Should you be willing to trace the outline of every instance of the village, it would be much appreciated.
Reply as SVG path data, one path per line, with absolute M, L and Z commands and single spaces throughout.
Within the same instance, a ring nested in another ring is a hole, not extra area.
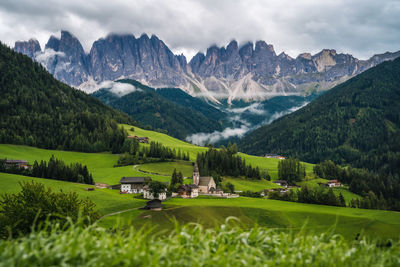
M 140 194 L 145 199 L 149 200 L 146 205 L 145 209 L 156 210 L 161 210 L 162 207 L 161 202 L 171 198 L 179 198 L 192 199 L 201 196 L 207 196 L 219 198 L 236 198 L 240 196 L 241 191 L 236 191 L 231 193 L 225 192 L 220 188 L 218 188 L 214 179 L 212 176 L 200 176 L 198 165 L 194 162 L 193 173 L 192 177 L 186 178 L 192 180 L 191 184 L 185 183 L 180 184 L 175 192 L 169 192 L 169 182 L 162 182 L 152 181 L 151 177 L 146 176 L 138 177 L 122 177 L 119 184 L 111 185 L 100 183 L 95 183 L 96 188 L 106 188 L 114 190 L 119 190 L 119 194 Z M 271 181 L 278 186 L 277 188 L 266 189 L 258 192 L 262 197 L 266 197 L 268 192 L 276 192 L 282 194 L 288 193 L 291 190 L 298 188 L 298 186 L 289 185 L 288 181 L 284 180 L 275 180 Z M 25 160 L 12 160 L 4 159 L 4 165 L 5 169 L 23 169 L 27 170 L 33 167 Z M 334 188 L 341 187 L 341 183 L 337 180 L 330 180 L 325 183 L 317 183 L 322 187 Z M 284 160 L 285 157 L 273 154 L 268 154 L 264 157 L 272 157 Z M 87 186 L 86 191 L 93 191 L 95 188 Z M 148 138 L 141 138 L 140 142 L 148 142 Z M 155 183 L 158 189 L 154 188 L 153 183 Z M 137 139 L 137 135 L 131 138 Z
M 154 193 L 154 189 L 151 186 L 151 177 L 122 177 L 119 185 L 112 186 L 111 189 L 119 189 L 121 194 L 142 194 L 144 199 L 150 200 L 144 208 L 152 210 L 161 210 L 162 208 L 161 202 L 171 197 L 190 198 L 196 198 L 200 195 L 205 196 L 210 196 L 224 198 L 238 198 L 240 192 L 230 193 L 226 193 L 221 189 L 217 187 L 213 177 L 211 176 L 201 176 L 196 162 L 194 165 L 192 180 L 192 184 L 183 184 L 179 185 L 177 192 L 173 192 L 168 195 L 168 182 L 165 182 L 163 188 L 160 192 Z M 265 197 L 267 192 L 273 192 L 286 193 L 291 189 L 297 188 L 297 186 L 290 186 L 286 180 L 276 180 L 272 182 L 281 188 L 266 189 L 259 192 L 262 197 Z M 330 180 L 326 183 L 319 183 L 320 186 L 331 188 L 332 187 L 340 187 L 341 185 L 338 180 Z

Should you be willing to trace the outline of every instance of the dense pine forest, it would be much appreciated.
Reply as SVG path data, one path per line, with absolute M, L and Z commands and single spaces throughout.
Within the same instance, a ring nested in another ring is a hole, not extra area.
M 218 150 L 211 147 L 207 152 L 203 153 L 199 153 L 197 156 L 197 162 L 199 169 L 200 174 L 203 176 L 227 176 L 238 177 L 242 176 L 251 179 L 263 179 L 261 178 L 270 179 L 269 175 L 267 171 L 261 172 L 259 167 L 255 167 L 255 168 L 248 164 L 246 164 L 246 160 L 237 155 L 238 150 L 236 144 L 229 144 L 227 148 L 223 146 Z
M 15 52 L 1 43 L 0 46 L 0 143 L 24 144 L 41 148 L 71 150 L 88 152 L 103 151 L 109 151 L 118 152 L 127 134 L 119 128 L 117 123 L 125 123 L 136 124 L 132 118 L 103 104 L 98 100 L 66 85 L 56 80 L 38 63 L 32 61 L 29 57 Z
M 354 167 L 367 168 L 375 172 L 396 173 L 400 172 L 400 58 L 393 61 L 383 63 L 367 71 L 332 89 L 302 109 L 289 115 L 277 120 L 270 125 L 261 127 L 250 134 L 239 144 L 239 148 L 245 152 L 260 155 L 267 153 L 277 153 L 298 158 L 304 161 L 316 163 L 329 159 L 340 164 L 350 164 Z
M 140 89 L 121 97 L 111 92 L 107 88 L 94 92 L 93 96 L 99 99 L 104 103 L 109 105 L 114 108 L 127 113 L 133 117 L 148 129 L 160 131 L 177 138 L 184 139 L 187 135 L 198 132 L 211 132 L 215 130 L 222 130 L 223 123 L 222 118 L 224 117 L 223 113 L 203 102 L 190 96 L 183 92 L 178 95 L 175 90 L 163 89 L 158 93 L 152 88 L 144 85 L 134 80 L 121 80 L 118 82 L 128 83 Z M 185 102 L 178 104 L 178 99 L 185 99 Z M 202 103 L 197 111 L 198 102 Z M 169 98 L 176 98 L 174 102 Z
M 184 160 L 189 161 L 189 152 L 182 152 L 179 148 L 178 150 L 167 147 L 158 142 L 154 142 L 152 141 L 148 147 L 144 146 L 140 147 L 139 143 L 136 139 L 126 138 L 120 150 L 121 154 L 118 161 L 118 166 L 122 166 L 155 162 L 159 162 L 177 160 Z
M 19 174 L 26 176 L 66 181 L 70 182 L 90 184 L 95 184 L 91 173 L 89 173 L 87 166 L 80 163 L 72 163 L 68 165 L 62 160 L 55 158 L 53 154 L 48 162 L 42 160 L 39 162 L 35 161 L 31 168 L 21 168 L 16 166 L 10 167 L 6 167 L 6 159 L 0 159 L 0 172 L 4 172 L 8 173 Z

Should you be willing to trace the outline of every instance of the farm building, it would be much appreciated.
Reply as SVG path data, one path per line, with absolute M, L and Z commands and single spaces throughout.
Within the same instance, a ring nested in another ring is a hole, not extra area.
M 289 187 L 288 186 L 288 182 L 285 180 L 276 180 L 272 182 L 274 183 L 285 188 Z
M 281 159 L 285 159 L 285 157 L 277 154 L 265 154 L 264 157 L 267 158 L 274 158 Z
M 191 185 L 181 185 L 178 189 L 178 195 L 182 197 L 183 198 L 196 198 L 198 195 L 198 186 L 194 184 L 189 184 Z
M 162 210 L 162 205 L 160 200 L 158 199 L 154 199 L 149 201 L 146 203 L 145 209 L 158 211 Z
M 326 183 L 327 187 L 340 187 L 341 185 L 339 181 L 337 180 L 329 180 L 327 184 Z
M 149 177 L 122 177 L 120 181 L 121 186 L 120 193 L 143 193 L 143 188 L 147 182 L 151 181 L 151 178 Z
M 30 165 L 29 166 L 28 161 L 24 160 L 5 160 L 5 166 L 6 168 L 10 168 L 14 167 L 15 168 L 22 168 L 27 169 L 32 167 L 32 165 Z
M 149 143 L 149 138 L 147 137 L 129 136 L 128 137 L 128 138 L 135 139 L 140 143 L 147 143 L 145 144 Z

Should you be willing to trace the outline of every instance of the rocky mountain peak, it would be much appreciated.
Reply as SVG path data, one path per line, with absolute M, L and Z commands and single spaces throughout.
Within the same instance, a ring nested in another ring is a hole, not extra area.
M 240 56 L 244 59 L 246 59 L 252 57 L 254 44 L 251 42 L 249 42 L 240 47 L 239 52 Z
M 255 52 L 269 52 L 270 55 L 276 55 L 274 50 L 273 45 L 269 45 L 264 41 L 260 40 L 262 41 L 257 41 L 255 47 Z
M 323 49 L 322 51 L 312 57 L 313 62 L 314 61 L 318 72 L 322 72 L 333 66 L 334 66 L 337 64 L 336 59 L 336 50 L 330 49 Z
M 35 39 L 31 39 L 28 41 L 16 41 L 14 46 L 14 50 L 21 53 L 26 55 L 32 58 L 34 58 L 36 54 L 37 53 L 41 51 L 41 48 L 39 42 Z
M 306 60 L 310 60 L 312 59 L 312 55 L 309 53 L 302 53 L 300 54 L 299 54 L 297 58 L 306 59 Z
M 228 45 L 226 49 L 228 51 L 237 51 L 237 53 L 239 48 L 238 46 L 238 42 L 236 40 L 232 40 Z
M 52 35 L 49 39 L 45 46 L 45 49 L 51 49 L 55 51 L 58 51 L 59 50 L 59 46 L 60 40 L 56 37 Z

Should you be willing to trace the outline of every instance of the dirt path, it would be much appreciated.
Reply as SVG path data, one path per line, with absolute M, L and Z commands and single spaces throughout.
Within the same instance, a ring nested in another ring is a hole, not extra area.
M 131 211 L 140 209 L 142 207 L 137 207 L 139 208 L 134 208 L 120 211 L 104 215 L 105 216 L 100 217 L 100 220 L 107 217 L 123 213 Z
M 161 175 L 163 174 L 149 172 L 143 171 L 137 168 L 141 165 L 133 165 L 133 170 L 137 171 L 141 173 L 155 175 L 159 176 L 163 176 L 164 177 L 168 175 Z

